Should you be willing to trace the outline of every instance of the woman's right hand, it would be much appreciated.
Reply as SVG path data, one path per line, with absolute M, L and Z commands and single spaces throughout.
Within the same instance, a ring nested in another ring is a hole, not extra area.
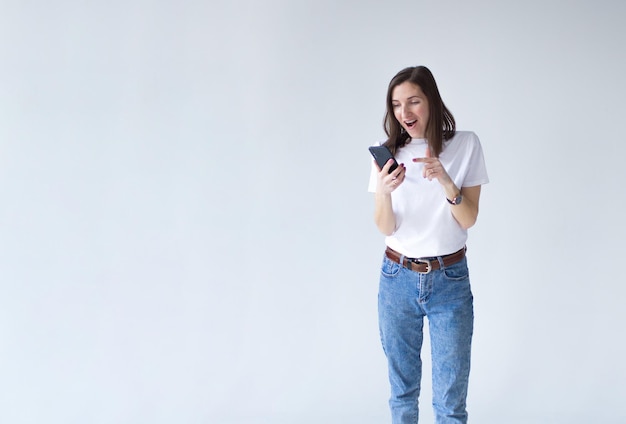
M 390 159 L 384 166 L 381 170 L 379 167 L 378 180 L 378 190 L 383 194 L 389 194 L 394 191 L 397 187 L 401 185 L 405 178 L 406 170 L 404 164 L 400 164 L 395 170 L 390 173 L 389 174 L 389 170 L 393 163 L 393 159 Z

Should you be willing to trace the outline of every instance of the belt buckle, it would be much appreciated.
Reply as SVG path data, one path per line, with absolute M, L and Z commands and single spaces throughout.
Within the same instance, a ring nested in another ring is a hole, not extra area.
M 432 270 L 432 268 L 431 261 L 427 259 L 416 259 L 418 258 L 414 259 L 414 262 L 419 263 L 423 263 L 427 265 L 427 270 L 424 272 L 417 271 L 418 273 L 423 274 L 429 274 Z

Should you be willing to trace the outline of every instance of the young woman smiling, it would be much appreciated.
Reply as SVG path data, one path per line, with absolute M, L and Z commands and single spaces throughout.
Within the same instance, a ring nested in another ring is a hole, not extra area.
M 391 150 L 400 166 L 390 173 L 391 160 L 380 169 L 373 161 L 369 190 L 375 194 L 375 223 L 385 238 L 386 247 L 381 269 L 379 287 L 379 323 L 382 345 L 387 358 L 391 389 L 390 406 L 393 424 L 418 423 L 418 401 L 421 385 L 421 353 L 424 317 L 428 318 L 432 360 L 433 406 L 438 424 L 467 422 L 466 400 L 468 387 L 473 326 L 473 302 L 466 257 L 467 230 L 476 223 L 481 187 L 488 179 L 480 141 L 473 132 L 456 131 L 455 120 L 443 102 L 432 73 L 424 66 L 406 68 L 393 77 L 388 87 L 384 127 L 388 138 L 384 144 Z

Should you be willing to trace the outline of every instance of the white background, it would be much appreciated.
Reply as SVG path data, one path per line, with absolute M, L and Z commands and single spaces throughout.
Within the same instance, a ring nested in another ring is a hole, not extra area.
M 477 313 L 469 404 L 471 422 L 485 424 L 626 422 L 625 311 L 624 244 L 624 129 L 626 3 L 619 1 L 276 1 L 55 1 L 1 0 L 0 9 L 0 422 L 9 424 L 160 423 L 262 424 L 267 423 L 388 423 L 386 363 L 377 337 L 376 294 L 383 239 L 373 226 L 373 196 L 366 191 L 370 162 L 367 146 L 383 139 L 384 96 L 389 79 L 403 67 L 424 64 L 432 70 L 460 129 L 476 131 L 482 142 L 492 183 L 484 187 L 478 224 L 470 231 L 469 258 Z M 432 422 L 428 372 L 421 404 L 424 422 Z

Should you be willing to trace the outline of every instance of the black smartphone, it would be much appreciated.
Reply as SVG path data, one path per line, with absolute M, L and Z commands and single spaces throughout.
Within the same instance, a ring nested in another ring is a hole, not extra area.
M 389 170 L 389 174 L 390 173 L 395 170 L 398 166 L 397 162 L 390 151 L 386 146 L 380 145 L 382 146 L 373 146 L 369 147 L 369 150 L 379 167 L 382 169 L 389 160 L 390 158 L 394 161 Z

